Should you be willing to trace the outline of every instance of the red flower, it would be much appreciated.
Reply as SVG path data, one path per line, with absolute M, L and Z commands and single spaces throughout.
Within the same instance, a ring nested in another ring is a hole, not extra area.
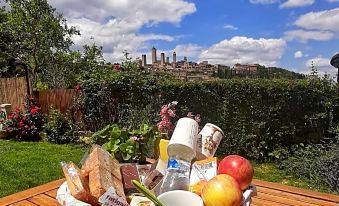
M 28 99 L 32 101 L 33 99 L 34 101 L 34 98 L 31 94 Z
M 13 114 L 9 114 L 8 117 L 8 119 L 12 120 L 14 116 Z
M 78 94 L 81 90 L 81 86 L 79 84 L 75 86 L 75 90 Z
M 34 115 L 35 113 L 36 115 L 37 111 L 38 113 L 40 108 L 36 106 L 32 108 L 31 107 L 30 113 Z

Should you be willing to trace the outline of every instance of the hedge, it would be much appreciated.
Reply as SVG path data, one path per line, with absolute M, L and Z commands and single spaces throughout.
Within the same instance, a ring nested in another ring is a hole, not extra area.
M 269 153 L 280 147 L 298 143 L 309 142 L 317 143 L 322 137 L 330 135 L 326 132 L 338 121 L 337 92 L 336 86 L 324 80 L 287 80 L 279 79 L 275 80 L 255 79 L 236 79 L 186 82 L 162 78 L 158 76 L 135 73 L 127 73 L 121 72 L 101 76 L 97 74 L 88 76 L 82 80 L 81 85 L 82 91 L 76 102 L 85 118 L 84 127 L 90 130 L 97 130 L 108 124 L 116 123 L 122 126 L 137 126 L 142 123 L 155 124 L 159 119 L 158 115 L 161 105 L 173 101 L 179 101 L 177 116 L 185 116 L 189 110 L 202 116 L 202 126 L 208 122 L 213 123 L 221 127 L 226 134 L 218 150 L 219 155 L 235 153 L 254 159 L 262 159 L 267 158 Z

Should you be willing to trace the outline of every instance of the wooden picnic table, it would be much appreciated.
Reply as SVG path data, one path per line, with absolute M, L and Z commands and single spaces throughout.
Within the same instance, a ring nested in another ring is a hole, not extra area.
M 339 206 L 339 196 L 307 190 L 275 183 L 268 182 L 260 180 L 253 180 L 253 184 L 256 185 L 258 193 L 256 197 L 252 198 L 252 202 L 251 206 L 314 206 L 318 205 L 325 206 Z M 11 195 L 6 197 L 0 198 L 0 206 L 61 206 L 56 200 L 56 195 L 58 187 L 66 180 L 61 179 L 46 184 Z

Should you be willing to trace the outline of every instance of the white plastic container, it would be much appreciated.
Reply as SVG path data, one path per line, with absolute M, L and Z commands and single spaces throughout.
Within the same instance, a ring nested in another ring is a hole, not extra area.
M 199 134 L 199 137 L 197 143 L 197 159 L 199 160 L 204 159 L 209 157 L 213 157 L 224 135 L 223 131 L 217 126 L 213 124 L 209 123 L 207 123 L 203 128 Z
M 180 154 L 180 158 L 184 159 L 185 160 L 190 161 L 195 157 L 195 153 L 198 135 L 198 131 L 199 127 L 198 123 L 194 120 L 190 118 L 184 117 L 186 118 L 182 118 L 178 121 L 170 141 L 168 146 L 167 148 L 168 156 L 171 157 Z

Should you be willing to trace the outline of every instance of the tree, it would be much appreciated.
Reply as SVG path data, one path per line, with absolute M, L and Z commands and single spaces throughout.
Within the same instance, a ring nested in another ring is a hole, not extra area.
M 4 77 L 15 76 L 14 70 L 10 70 L 10 65 L 11 57 L 10 53 L 9 42 L 11 42 L 13 41 L 8 31 L 4 30 L 5 31 L 0 31 L 0 77 Z M 4 8 L 0 8 L 0 25 L 7 21 L 8 17 L 7 18 L 7 13 Z
M 7 17 L 5 21 L 1 22 L 0 27 L 0 34 L 7 34 L 13 39 L 6 44 L 10 51 L 7 53 L 13 58 L 18 58 L 29 66 L 34 82 L 38 79 L 38 74 L 47 72 L 45 70 L 58 69 L 58 65 L 63 64 L 57 56 L 64 53 L 69 52 L 69 48 L 73 43 L 71 39 L 72 35 L 78 35 L 80 34 L 75 27 L 69 27 L 66 22 L 66 19 L 51 6 L 48 4 L 47 0 L 7 0 L 12 10 L 5 12 Z

